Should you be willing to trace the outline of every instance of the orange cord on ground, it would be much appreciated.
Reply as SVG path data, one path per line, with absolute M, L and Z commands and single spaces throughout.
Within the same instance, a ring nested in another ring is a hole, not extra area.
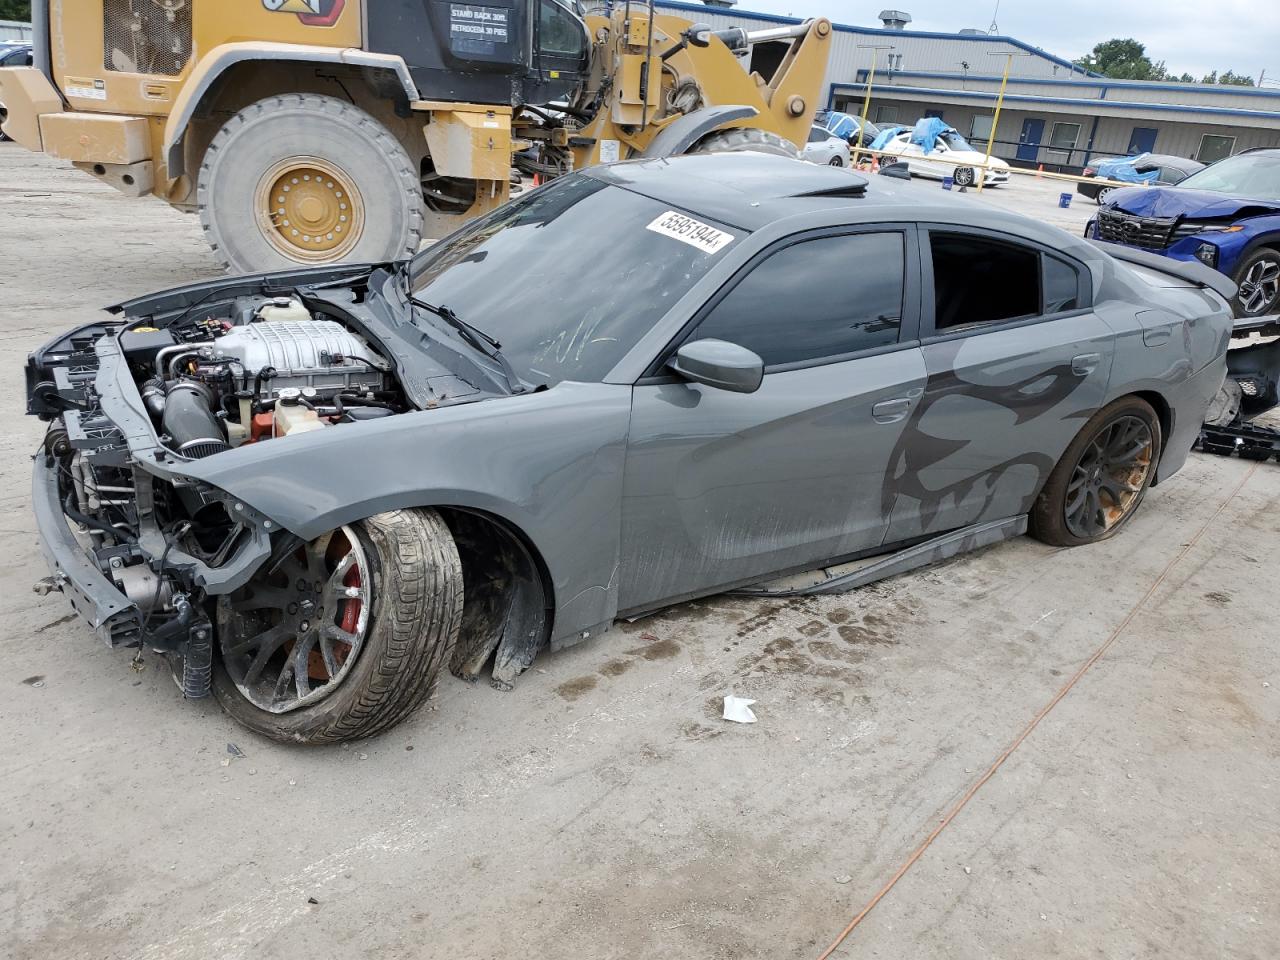
M 1204 534 L 1241 491 L 1259 466 L 1255 461 L 1249 468 L 1237 486 L 1182 549 L 1168 564 L 1103 643 L 1022 730 L 1013 741 L 942 818 L 937 825 L 883 886 L 850 922 L 817 960 L 827 960 L 863 920 L 920 858 L 928 848 L 982 787 L 993 777 L 999 768 L 1026 739 L 1041 721 L 1067 694 L 1104 654 L 1156 592 L 1174 568 L 1195 546 Z

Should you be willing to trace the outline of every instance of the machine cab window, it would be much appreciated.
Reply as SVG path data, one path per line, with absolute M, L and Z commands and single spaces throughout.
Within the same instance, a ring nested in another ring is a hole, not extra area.
M 556 0 L 538 0 L 536 17 L 535 44 L 542 70 L 583 69 L 588 56 L 589 38 L 582 22 L 572 10 Z

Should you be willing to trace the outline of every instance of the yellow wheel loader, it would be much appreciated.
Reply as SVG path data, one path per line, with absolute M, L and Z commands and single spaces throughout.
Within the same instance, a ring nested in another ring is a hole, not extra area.
M 603 161 L 711 150 L 750 149 L 789 153 L 806 140 L 829 55 L 831 25 L 826 19 L 765 31 L 721 30 L 655 12 L 651 3 L 623 0 L 602 3 L 593 11 L 559 0 L 33 0 L 34 67 L 0 69 L 0 127 L 23 147 L 64 159 L 131 196 L 155 195 L 199 217 L 212 248 L 230 270 L 255 271 L 331 262 L 392 260 L 414 252 L 425 237 L 438 237 L 507 200 L 513 169 L 548 178 Z

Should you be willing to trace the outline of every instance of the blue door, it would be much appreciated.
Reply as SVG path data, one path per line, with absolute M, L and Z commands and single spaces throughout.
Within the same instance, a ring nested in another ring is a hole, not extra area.
M 1038 158 L 1038 154 L 1044 131 L 1045 120 L 1036 118 L 1028 118 L 1024 120 L 1016 156 L 1018 160 L 1034 164 Z
M 1158 130 L 1154 128 L 1134 127 L 1127 151 L 1127 156 L 1134 156 L 1138 154 L 1150 152 L 1154 150 Z

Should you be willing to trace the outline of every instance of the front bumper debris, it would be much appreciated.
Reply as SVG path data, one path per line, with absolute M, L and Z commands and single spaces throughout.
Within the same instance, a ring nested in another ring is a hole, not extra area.
M 38 593 L 50 587 L 61 591 L 74 609 L 90 626 L 98 638 L 110 647 L 135 645 L 140 641 L 142 624 L 139 610 L 119 589 L 98 570 L 68 526 L 60 504 L 56 471 L 43 453 L 36 456 L 33 470 L 32 501 L 42 551 L 51 573 L 51 578 L 36 585 Z

